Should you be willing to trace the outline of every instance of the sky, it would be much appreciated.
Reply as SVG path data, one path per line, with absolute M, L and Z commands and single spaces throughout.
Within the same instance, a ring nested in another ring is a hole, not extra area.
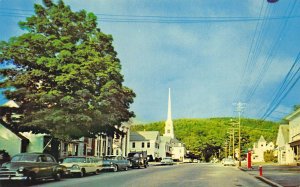
M 172 104 L 172 119 L 187 118 L 237 117 L 235 102 L 244 102 L 242 116 L 252 118 L 258 118 L 277 121 L 292 111 L 294 105 L 300 104 L 300 85 L 297 80 L 299 64 L 297 58 L 300 48 L 300 2 L 293 0 L 280 0 L 275 3 L 269 3 L 265 0 L 245 0 L 241 1 L 233 0 L 159 0 L 155 1 L 141 0 L 87 0 L 83 1 L 73 0 L 63 1 L 75 11 L 84 10 L 97 14 L 98 20 L 98 26 L 104 33 L 112 35 L 114 40 L 113 44 L 120 60 L 125 81 L 124 85 L 132 89 L 137 94 L 131 108 L 136 114 L 136 122 L 151 122 L 167 120 L 168 89 L 171 88 Z M 0 0 L 0 40 L 7 41 L 10 37 L 20 35 L 24 32 L 18 26 L 18 22 L 33 14 L 33 3 L 41 4 L 42 0 Z M 2 95 L 1 102 L 5 100 Z

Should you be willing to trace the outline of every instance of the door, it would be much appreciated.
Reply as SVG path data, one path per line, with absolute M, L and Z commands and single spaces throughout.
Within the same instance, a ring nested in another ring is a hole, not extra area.
M 48 171 L 47 159 L 45 155 L 39 155 L 37 158 L 37 167 L 36 178 L 43 178 L 47 177 L 47 172 L 48 174 L 47 169 Z
M 46 168 L 45 173 L 46 177 L 53 177 L 54 175 L 54 173 L 56 169 L 56 168 L 58 165 L 55 159 L 50 155 L 46 155 Z

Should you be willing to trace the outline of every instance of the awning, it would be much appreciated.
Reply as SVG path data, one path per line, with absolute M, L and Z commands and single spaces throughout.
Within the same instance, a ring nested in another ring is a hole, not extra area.
M 289 143 L 291 147 L 298 146 L 300 146 L 300 140 L 299 140 Z

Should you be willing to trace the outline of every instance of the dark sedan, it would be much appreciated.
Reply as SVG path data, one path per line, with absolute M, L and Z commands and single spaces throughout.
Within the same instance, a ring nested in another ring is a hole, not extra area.
M 106 170 L 110 170 L 115 172 L 120 170 L 124 170 L 127 171 L 129 166 L 130 166 L 130 162 L 125 158 L 121 156 L 108 155 L 103 158 L 103 169 Z
M 59 165 L 54 158 L 54 157 L 48 154 L 38 153 L 22 153 L 16 155 L 12 157 L 11 161 L 3 164 L 0 168 L 0 180 L 21 180 L 25 181 L 30 184 L 34 182 L 35 180 L 52 178 L 56 180 L 60 180 L 62 175 L 66 172 L 66 167 Z

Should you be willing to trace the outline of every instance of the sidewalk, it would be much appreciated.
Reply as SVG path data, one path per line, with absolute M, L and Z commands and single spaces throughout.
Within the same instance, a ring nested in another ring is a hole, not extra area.
M 252 175 L 261 180 L 272 186 L 297 187 L 295 186 L 299 187 L 300 185 L 300 167 L 298 166 L 289 166 L 269 165 L 264 165 L 262 166 L 263 170 L 263 176 L 259 176 L 259 166 L 253 166 L 253 169 L 248 169 L 244 166 L 240 167 L 241 170 L 248 173 L 248 174 Z

